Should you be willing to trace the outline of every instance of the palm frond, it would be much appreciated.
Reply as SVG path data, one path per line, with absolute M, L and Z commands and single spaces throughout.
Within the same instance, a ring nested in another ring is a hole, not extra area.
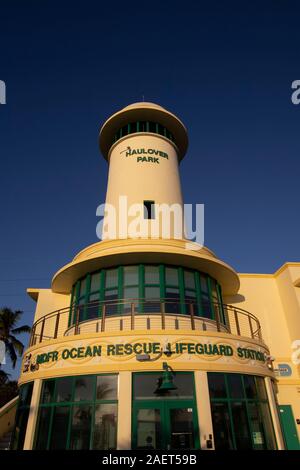
M 30 333 L 31 331 L 31 327 L 28 325 L 23 325 L 23 326 L 12 329 L 11 331 L 13 334 Z

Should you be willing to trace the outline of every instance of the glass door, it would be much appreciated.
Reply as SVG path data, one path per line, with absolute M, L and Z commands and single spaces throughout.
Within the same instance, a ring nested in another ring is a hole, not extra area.
M 152 401 L 143 401 L 134 403 L 133 410 L 133 449 L 159 449 L 163 450 L 184 449 L 192 449 L 199 448 L 198 423 L 197 414 L 193 400 L 154 400 Z
M 196 439 L 195 439 L 198 434 L 198 428 L 195 410 L 192 403 L 183 403 L 180 405 L 176 403 L 165 402 L 166 438 L 166 446 L 167 450 L 180 449 L 196 449 Z

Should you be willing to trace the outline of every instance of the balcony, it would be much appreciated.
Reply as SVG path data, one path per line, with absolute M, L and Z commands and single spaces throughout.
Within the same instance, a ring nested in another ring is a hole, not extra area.
M 208 306 L 206 312 L 199 312 L 197 303 L 190 302 L 183 303 L 173 299 L 127 299 L 107 302 L 93 302 L 77 306 L 73 305 L 47 314 L 36 321 L 33 325 L 29 344 L 31 346 L 57 338 L 90 333 L 99 334 L 106 332 L 114 332 L 146 330 L 150 331 L 165 330 L 216 331 L 251 338 L 263 344 L 260 322 L 253 314 L 235 306 L 217 303 L 213 303 Z

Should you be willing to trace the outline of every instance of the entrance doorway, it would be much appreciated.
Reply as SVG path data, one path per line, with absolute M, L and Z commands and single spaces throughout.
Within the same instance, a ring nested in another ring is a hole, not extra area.
M 193 373 L 176 373 L 174 383 L 177 388 L 161 396 L 154 393 L 157 387 L 157 380 L 161 374 L 157 373 L 136 373 L 133 378 L 132 437 L 132 449 L 159 449 L 163 450 L 186 449 L 196 449 L 200 448 L 199 439 L 197 409 L 196 406 Z

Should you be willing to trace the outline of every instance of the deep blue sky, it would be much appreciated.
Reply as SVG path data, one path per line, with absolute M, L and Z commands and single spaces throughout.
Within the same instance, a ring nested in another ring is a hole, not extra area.
M 287 261 L 299 261 L 299 158 L 300 142 L 299 135 L 300 107 L 291 103 L 291 82 L 300 78 L 300 5 L 292 1 L 175 1 L 127 2 L 23 0 L 1 0 L 0 5 L 0 77 L 7 85 L 7 104 L 0 107 L 1 206 L 0 281 L 0 304 L 24 310 L 24 322 L 32 323 L 34 303 L 25 293 L 26 287 L 48 287 L 53 273 L 85 246 L 96 241 L 96 206 L 104 200 L 108 167 L 98 152 L 97 139 L 99 127 L 110 114 L 130 103 L 143 100 L 157 102 L 177 114 L 188 127 L 190 142 L 189 151 L 180 168 L 185 202 L 205 203 L 205 243 L 219 256 L 241 272 L 273 272 Z

